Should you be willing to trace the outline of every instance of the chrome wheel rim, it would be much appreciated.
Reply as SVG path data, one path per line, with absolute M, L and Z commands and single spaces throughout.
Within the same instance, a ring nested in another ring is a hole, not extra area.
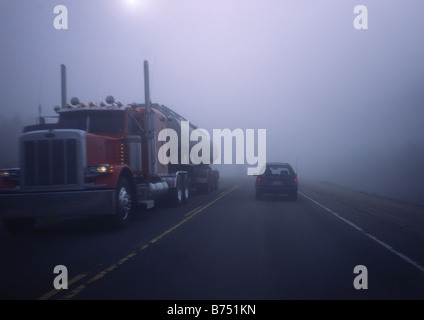
M 182 191 L 180 187 L 177 192 L 177 197 L 178 201 L 181 201 L 182 199 Z
M 127 191 L 125 187 L 122 187 L 119 192 L 119 213 L 123 221 L 127 219 L 129 215 L 131 208 L 131 197 L 129 193 Z

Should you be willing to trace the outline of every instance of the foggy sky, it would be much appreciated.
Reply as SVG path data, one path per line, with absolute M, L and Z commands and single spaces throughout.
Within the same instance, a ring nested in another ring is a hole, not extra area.
M 400 188 L 415 202 L 424 197 L 423 169 L 424 153 L 424 62 L 424 18 L 424 2 L 420 0 L 395 1 L 390 0 L 149 0 L 95 0 L 0 0 L 0 67 L 1 87 L 0 122 L 20 114 L 25 125 L 33 123 L 41 103 L 44 115 L 54 115 L 53 107 L 60 104 L 60 63 L 68 66 L 68 99 L 77 95 L 82 102 L 101 101 L 110 94 L 123 103 L 144 102 L 142 60 L 150 61 L 152 101 L 171 107 L 198 126 L 210 130 L 217 128 L 267 129 L 267 160 L 297 163 L 300 176 L 332 181 L 370 192 L 380 193 L 395 197 Z M 354 30 L 354 7 L 360 4 L 367 5 L 369 13 L 369 30 Z M 53 28 L 54 6 L 67 5 L 69 17 L 69 30 L 57 30 Z M 0 145 L 4 150 L 6 137 L 2 136 Z

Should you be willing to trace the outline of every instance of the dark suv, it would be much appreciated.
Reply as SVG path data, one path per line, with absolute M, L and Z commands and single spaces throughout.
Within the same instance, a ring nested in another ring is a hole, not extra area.
M 256 191 L 256 198 L 260 198 L 264 194 L 285 194 L 291 197 L 291 199 L 296 200 L 298 191 L 298 182 L 297 175 L 289 163 L 283 163 L 273 162 L 268 164 L 267 162 L 265 172 L 261 175 L 257 176 L 255 185 Z

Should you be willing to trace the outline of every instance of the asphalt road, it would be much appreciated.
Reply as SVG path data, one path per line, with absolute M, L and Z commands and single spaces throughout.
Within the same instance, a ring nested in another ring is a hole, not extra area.
M 152 211 L 137 213 L 126 230 L 112 231 L 98 218 L 40 222 L 30 234 L 18 236 L 10 235 L 0 226 L 0 299 L 210 299 L 214 300 L 287 299 L 424 299 L 424 207 L 400 203 L 320 183 L 300 182 L 300 193 L 297 202 L 281 197 L 267 197 L 257 201 L 254 196 L 253 179 L 244 180 L 222 179 L 220 189 L 208 195 L 194 195 L 189 203 L 178 208 L 159 207 Z M 55 265 L 65 265 L 68 271 L 69 285 L 67 290 L 54 291 L 53 282 L 56 276 L 53 272 Z M 362 285 L 367 284 L 367 289 L 355 289 L 354 281 L 360 275 Z M 354 274 L 354 268 L 359 265 L 366 266 L 367 280 L 364 271 Z

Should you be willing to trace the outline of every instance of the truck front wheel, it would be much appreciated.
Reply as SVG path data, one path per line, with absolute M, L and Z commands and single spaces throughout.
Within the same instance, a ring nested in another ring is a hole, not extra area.
M 26 233 L 30 231 L 34 225 L 36 221 L 36 218 L 14 218 L 12 219 L 3 219 L 3 224 L 6 230 L 14 234 L 21 234 Z
M 113 225 L 118 228 L 124 227 L 128 222 L 130 218 L 133 207 L 132 201 L 131 190 L 129 183 L 127 179 L 122 176 L 119 180 L 117 189 L 116 208 L 116 213 L 113 217 Z

